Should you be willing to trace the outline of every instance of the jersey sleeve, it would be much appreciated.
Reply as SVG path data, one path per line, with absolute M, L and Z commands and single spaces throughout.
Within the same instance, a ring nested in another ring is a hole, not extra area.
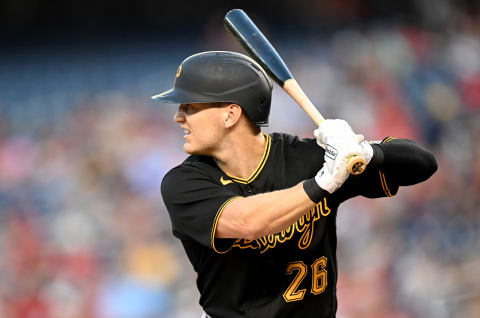
M 161 189 L 162 196 L 166 207 L 169 213 L 172 223 L 173 234 L 181 240 L 192 240 L 208 248 L 211 248 L 218 253 L 226 253 L 234 244 L 235 239 L 221 239 L 215 238 L 215 233 L 218 220 L 226 206 L 232 201 L 241 197 L 212 180 L 206 173 L 194 167 L 180 166 L 171 170 L 164 178 L 162 182 Z
M 391 175 L 390 171 L 386 167 L 369 164 L 364 172 L 357 176 L 350 176 L 341 188 L 334 193 L 338 198 L 340 202 L 359 195 L 369 198 L 392 197 L 396 195 L 400 186 Z M 396 138 L 389 137 L 379 142 L 370 142 L 373 143 L 385 143 L 395 139 Z

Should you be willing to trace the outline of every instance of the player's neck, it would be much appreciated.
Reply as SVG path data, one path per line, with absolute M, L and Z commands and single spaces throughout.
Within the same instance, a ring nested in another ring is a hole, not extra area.
M 252 173 L 256 170 L 263 156 L 265 147 L 266 140 L 263 133 L 259 132 L 258 134 L 246 134 L 239 138 L 232 137 L 232 138 L 226 140 L 222 150 L 217 153 L 214 157 L 217 164 L 222 170 L 229 175 L 246 179 L 250 177 Z

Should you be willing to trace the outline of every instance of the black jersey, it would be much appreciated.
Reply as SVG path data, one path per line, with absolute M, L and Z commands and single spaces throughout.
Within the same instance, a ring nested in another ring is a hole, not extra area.
M 181 240 L 189 259 L 198 275 L 197 285 L 201 295 L 200 304 L 212 318 L 261 317 L 335 317 L 337 306 L 336 292 L 337 272 L 336 247 L 336 223 L 337 209 L 341 202 L 359 194 L 370 198 L 394 195 L 398 189 L 381 170 L 367 167 L 366 171 L 358 176 L 350 176 L 341 188 L 328 196 L 293 224 L 281 232 L 254 240 L 240 239 L 215 239 L 217 221 L 226 205 L 237 198 L 288 188 L 315 176 L 324 164 L 324 150 L 316 144 L 316 139 L 301 139 L 285 134 L 275 134 L 265 135 L 266 145 L 262 160 L 252 175 L 247 179 L 238 178 L 224 173 L 211 157 L 193 155 L 167 173 L 162 182 L 162 195 L 172 221 L 173 234 Z

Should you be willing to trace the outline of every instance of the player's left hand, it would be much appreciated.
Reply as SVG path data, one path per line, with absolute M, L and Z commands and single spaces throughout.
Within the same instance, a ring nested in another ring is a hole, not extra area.
M 325 149 L 325 144 L 331 144 L 334 140 L 343 139 L 357 140 L 357 143 L 360 143 L 363 139 L 363 135 L 356 135 L 353 131 L 349 124 L 345 120 L 337 119 L 328 119 L 323 121 L 320 125 L 314 132 L 318 145 Z
M 373 149 L 369 143 L 364 140 L 364 136 L 359 134 L 355 134 L 349 124 L 345 120 L 335 119 L 329 119 L 322 122 L 318 129 L 314 130 L 314 135 L 317 141 L 317 144 L 324 148 L 328 145 L 341 152 L 349 154 L 351 156 L 361 156 L 366 160 L 366 164 L 368 164 L 373 156 Z M 328 162 L 327 157 L 325 157 L 326 161 Z

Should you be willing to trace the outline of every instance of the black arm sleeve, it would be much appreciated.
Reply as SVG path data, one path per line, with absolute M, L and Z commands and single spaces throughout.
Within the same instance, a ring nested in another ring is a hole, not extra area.
M 363 173 L 357 176 L 350 176 L 340 189 L 332 194 L 340 203 L 359 194 L 368 198 L 391 197 L 397 193 L 399 186 L 407 186 L 422 182 L 429 178 L 437 169 L 437 164 L 433 154 L 418 144 L 412 141 L 404 139 L 395 139 L 390 137 L 385 139 L 380 144 L 372 143 L 374 154 L 372 159 Z
M 374 149 L 374 153 L 377 158 L 373 163 L 379 168 L 383 169 L 385 174 L 396 184 L 400 186 L 406 186 L 416 184 L 426 180 L 436 172 L 437 168 L 437 163 L 433 154 L 418 144 L 412 141 L 404 139 L 393 139 L 390 142 L 372 145 Z

